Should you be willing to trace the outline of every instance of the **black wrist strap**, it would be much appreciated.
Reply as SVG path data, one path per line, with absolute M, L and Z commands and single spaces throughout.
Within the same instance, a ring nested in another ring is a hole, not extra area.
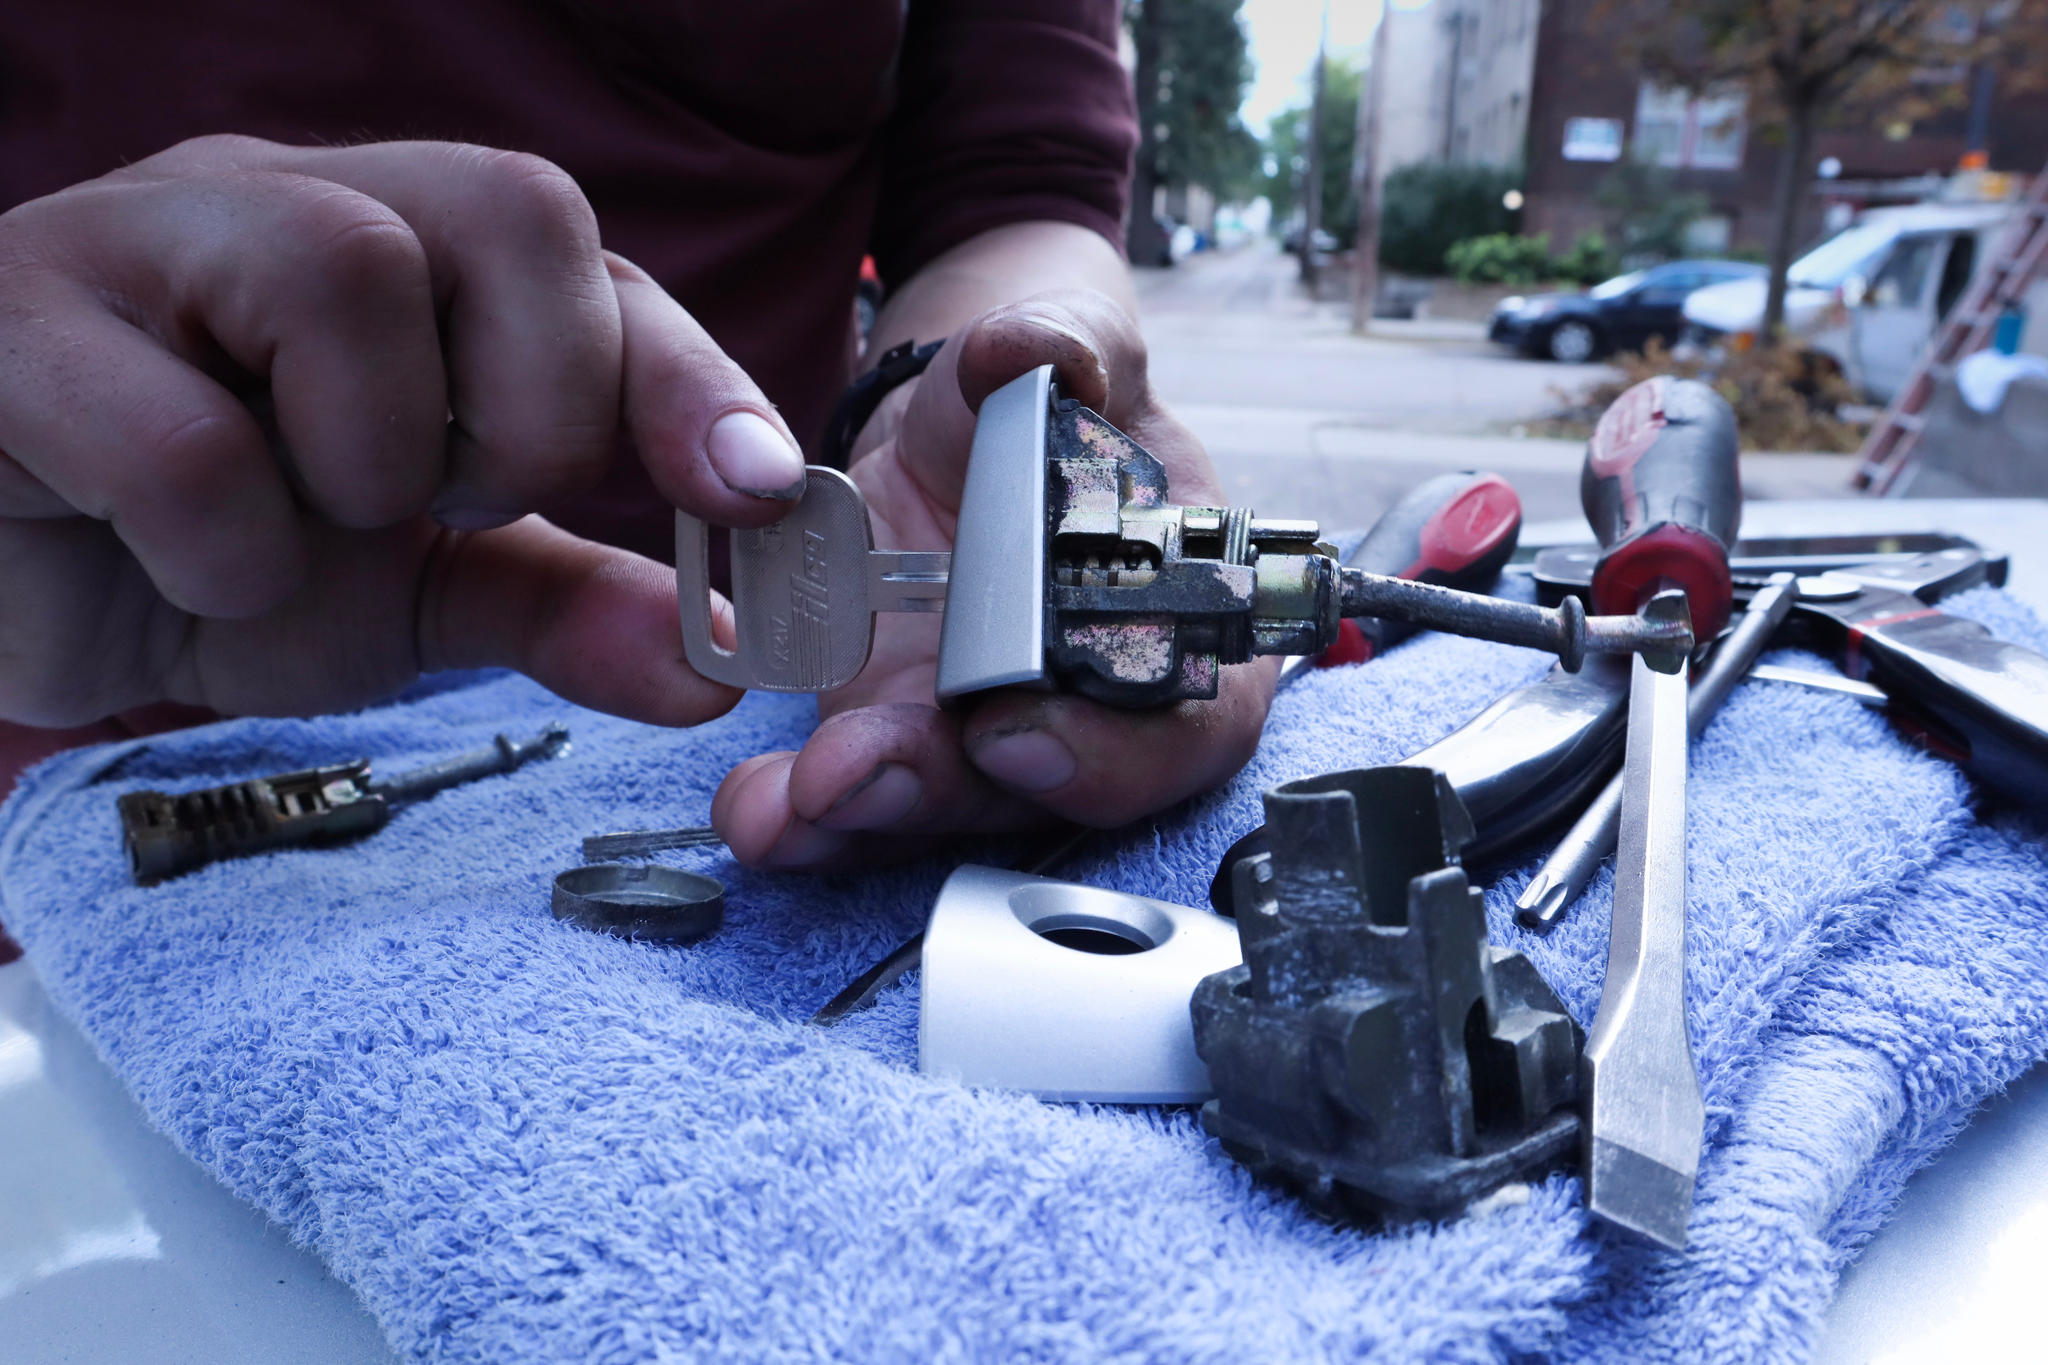
M 919 346 L 913 341 L 905 341 L 883 353 L 875 367 L 858 377 L 840 398 L 829 422 L 818 462 L 840 471 L 848 467 L 854 443 L 884 398 L 897 387 L 922 373 L 944 343 L 942 339 Z

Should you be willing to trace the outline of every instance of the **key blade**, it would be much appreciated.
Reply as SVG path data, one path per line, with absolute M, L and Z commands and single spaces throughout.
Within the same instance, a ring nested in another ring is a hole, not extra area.
M 869 657 L 873 633 L 868 557 L 872 543 L 866 507 L 858 490 L 843 472 L 812 466 L 802 498 L 782 520 L 766 527 L 731 532 L 732 598 L 738 648 L 728 651 L 711 638 L 709 530 L 703 522 L 679 511 L 676 518 L 677 574 L 684 652 L 692 668 L 709 679 L 749 690 L 816 692 L 842 687 L 858 675 Z
M 952 555 L 947 552 L 876 551 L 868 555 L 869 582 L 868 595 L 872 609 L 877 612 L 941 612 L 945 607 Z

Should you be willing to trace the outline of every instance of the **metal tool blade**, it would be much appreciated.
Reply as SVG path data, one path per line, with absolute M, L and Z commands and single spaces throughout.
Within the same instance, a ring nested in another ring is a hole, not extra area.
M 1608 966 L 1601 1001 L 1582 1061 L 1582 1092 L 1586 1118 L 1584 1164 L 1590 1212 L 1673 1250 L 1684 1247 L 1704 1129 L 1704 1107 L 1686 1025 L 1684 953 L 1686 884 L 1685 815 L 1687 688 L 1684 675 L 1660 674 L 1639 659 L 1632 664 L 1631 703 Z
M 1890 696 L 1878 687 L 1839 675 L 1782 666 L 1759 664 L 1752 668 L 1750 676 L 1759 680 L 1791 684 L 1814 690 L 1847 696 L 1871 708 L 1882 710 L 1890 704 Z

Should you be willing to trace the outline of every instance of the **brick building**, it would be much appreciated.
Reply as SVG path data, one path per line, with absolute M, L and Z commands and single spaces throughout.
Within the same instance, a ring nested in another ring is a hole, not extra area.
M 1526 136 L 1524 232 L 1548 234 L 1561 247 L 1583 232 L 1608 226 L 1594 196 L 1601 182 L 1625 156 L 1669 167 L 1677 190 L 1706 196 L 1710 215 L 1696 226 L 1697 249 L 1766 248 L 1779 149 L 1776 139 L 1753 127 L 1740 91 L 1700 97 L 1658 87 L 1621 59 L 1614 39 L 1592 21 L 1598 0 L 1544 0 L 1537 30 Z M 1884 183 L 1954 171 L 1967 147 L 1968 111 L 1961 101 L 1917 122 L 1870 116 L 1854 126 L 1825 127 L 1817 139 L 1816 162 L 1836 162 L 1833 183 L 1815 183 L 1804 205 L 1800 241 L 1814 240 L 1829 226 L 1830 199 L 1843 210 L 1888 197 Z M 1988 151 L 1991 168 L 2033 173 L 2048 159 L 2048 91 L 1997 92 L 1992 102 Z

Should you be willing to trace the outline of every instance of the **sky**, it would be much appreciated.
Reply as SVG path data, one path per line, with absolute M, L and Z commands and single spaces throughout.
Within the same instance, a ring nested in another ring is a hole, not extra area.
M 1306 103 L 1324 8 L 1323 0 L 1245 0 L 1242 10 L 1256 72 L 1241 110 L 1242 121 L 1256 135 L 1263 135 L 1269 119 L 1291 105 Z M 1331 52 L 1363 56 L 1380 11 L 1380 0 L 1328 0 Z

